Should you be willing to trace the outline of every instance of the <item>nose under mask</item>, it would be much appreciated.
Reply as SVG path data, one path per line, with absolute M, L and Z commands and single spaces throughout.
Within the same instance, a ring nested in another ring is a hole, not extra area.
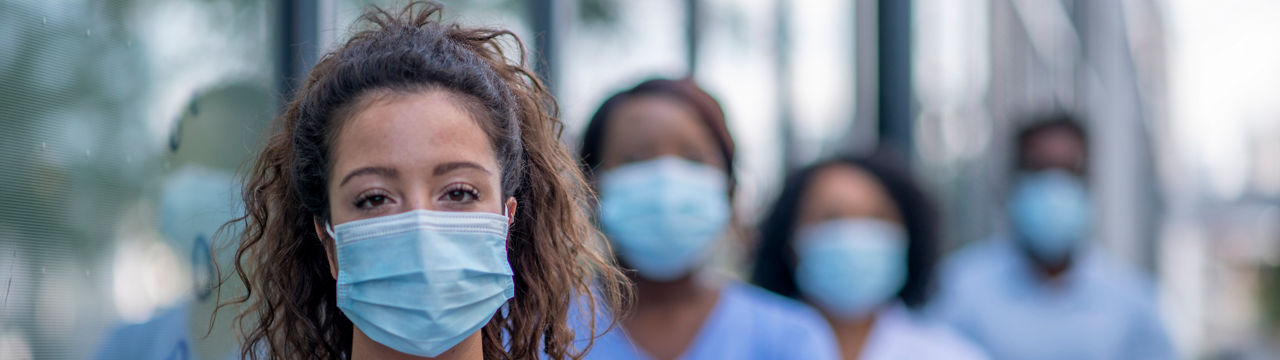
M 1087 190 L 1080 178 L 1061 170 L 1049 170 L 1022 175 L 1015 186 L 1009 206 L 1015 231 L 1021 244 L 1034 255 L 1044 260 L 1057 261 L 1065 258 L 1077 248 L 1089 236 L 1092 220 L 1091 204 Z
M 604 173 L 600 178 L 600 200 L 599 217 L 601 224 L 622 262 L 635 269 L 640 276 L 654 281 L 670 281 L 689 273 L 703 262 L 728 225 L 731 213 L 728 196 L 728 176 L 719 169 L 673 156 L 666 156 L 621 166 Z
M 795 280 L 800 293 L 826 312 L 843 319 L 855 319 L 865 315 L 877 307 L 890 301 L 905 285 L 907 274 L 907 241 L 905 233 L 900 225 L 882 220 L 866 218 L 855 218 L 824 222 L 799 230 L 794 245 L 797 258 Z
M 331 227 L 330 235 L 335 239 L 338 265 L 337 306 L 359 329 L 373 340 L 401 352 L 419 356 L 434 357 L 453 347 L 488 323 L 493 316 L 514 294 L 513 272 L 508 261 L 506 248 L 507 220 L 506 216 L 490 213 L 416 210 L 398 214 L 348 222 Z

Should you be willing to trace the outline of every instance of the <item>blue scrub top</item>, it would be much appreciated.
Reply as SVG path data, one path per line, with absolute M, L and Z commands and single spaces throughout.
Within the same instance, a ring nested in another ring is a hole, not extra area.
M 688 360 L 711 359 L 838 359 L 838 348 L 828 325 L 816 311 L 804 304 L 747 284 L 733 282 L 725 285 L 715 306 L 690 345 L 679 358 Z M 637 360 L 653 358 L 634 345 L 619 325 L 596 340 L 586 359 Z M 590 330 L 584 326 L 576 326 L 577 337 L 581 342 L 589 336 Z M 602 331 L 609 325 L 603 317 L 597 321 L 597 331 Z
M 180 359 L 185 360 L 198 358 L 198 354 L 193 351 L 194 344 L 188 330 L 191 303 L 184 303 L 158 312 L 150 319 L 145 322 L 136 324 L 121 325 L 111 330 L 106 336 L 93 358 L 97 360 L 128 359 Z
M 1010 240 L 994 240 L 972 245 L 956 253 L 940 269 L 941 286 L 930 312 L 986 349 L 993 359 L 1085 359 L 1108 360 L 1177 359 L 1168 335 L 1159 318 L 1153 284 L 1139 272 L 1092 248 L 1078 252 L 1071 268 L 1056 283 L 1047 284 L 1038 278 L 1029 259 Z
M 878 312 L 869 335 L 866 339 L 858 359 L 863 360 L 939 359 L 956 360 L 985 360 L 990 358 L 979 347 L 943 324 L 925 317 L 910 309 L 900 302 L 895 302 L 893 305 Z

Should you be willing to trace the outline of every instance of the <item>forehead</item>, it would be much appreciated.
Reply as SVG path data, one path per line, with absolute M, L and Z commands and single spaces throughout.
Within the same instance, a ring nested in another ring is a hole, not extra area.
M 696 128 L 702 133 L 708 133 L 699 122 L 699 114 L 692 105 L 669 96 L 661 95 L 641 95 L 622 102 L 611 116 L 609 127 L 616 133 L 636 136 L 655 135 L 665 135 L 683 130 L 692 130 Z
M 1086 145 L 1079 135 L 1065 128 L 1055 127 L 1041 130 L 1028 137 L 1023 145 L 1023 167 L 1038 168 L 1060 167 L 1074 169 L 1082 165 L 1085 154 Z
M 681 100 L 665 95 L 641 95 L 624 101 L 610 116 L 605 131 L 602 152 L 605 157 L 615 156 L 622 152 L 651 151 L 674 151 L 680 149 L 700 149 L 704 151 L 715 151 L 716 140 L 712 132 L 702 122 L 700 116 L 695 107 Z
M 464 97 L 442 90 L 425 90 L 409 92 L 380 91 L 362 96 L 333 139 L 334 170 L 339 173 L 344 166 L 358 166 L 354 163 L 377 163 L 384 165 L 424 166 L 446 160 L 469 160 L 485 166 L 496 173 L 497 161 L 488 136 L 468 109 L 469 104 Z
M 1079 135 L 1070 129 L 1063 127 L 1049 127 L 1036 132 L 1032 134 L 1028 137 L 1025 145 L 1029 148 L 1044 147 L 1058 147 L 1075 149 L 1082 149 L 1085 145 Z
M 887 203 L 887 193 L 883 185 L 869 173 L 862 169 L 851 165 L 838 164 L 827 166 L 815 172 L 809 186 L 808 194 L 805 196 L 808 203 L 832 203 L 857 207 L 874 207 Z

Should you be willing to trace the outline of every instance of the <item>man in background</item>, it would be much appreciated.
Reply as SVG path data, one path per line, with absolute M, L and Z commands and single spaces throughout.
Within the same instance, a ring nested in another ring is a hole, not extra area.
M 1083 126 L 1068 115 L 1056 115 L 1038 119 L 1019 131 L 1015 140 L 1016 158 L 1006 203 L 1011 227 L 1008 235 L 969 245 L 950 257 L 940 269 L 940 289 L 933 313 L 988 350 L 994 359 L 1176 359 L 1169 337 L 1158 317 L 1153 283 L 1140 272 L 1105 254 L 1092 240 L 1093 208 L 1086 179 L 1088 174 L 1088 136 Z

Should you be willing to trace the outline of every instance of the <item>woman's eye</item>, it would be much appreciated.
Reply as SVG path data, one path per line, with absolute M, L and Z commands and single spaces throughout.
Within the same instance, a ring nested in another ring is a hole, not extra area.
M 446 191 L 442 197 L 442 200 L 461 203 L 464 202 L 470 202 L 478 200 L 478 193 L 476 190 L 466 187 L 456 187 Z
M 708 159 L 705 159 L 701 154 L 695 153 L 685 153 L 682 157 L 686 160 L 700 164 L 709 165 Z
M 682 152 L 681 156 L 685 159 L 693 162 L 706 163 L 707 159 L 704 159 L 703 154 L 695 149 L 691 148 L 685 148 Z
M 376 194 L 361 197 L 356 203 L 355 206 L 360 209 L 367 209 L 380 206 L 386 203 L 389 200 L 386 195 Z
M 448 199 L 451 201 L 460 202 L 466 200 L 469 194 L 463 191 L 459 190 L 455 190 L 448 193 Z
M 647 154 L 639 152 L 627 152 L 622 155 L 622 164 L 628 164 L 642 161 L 648 158 Z

